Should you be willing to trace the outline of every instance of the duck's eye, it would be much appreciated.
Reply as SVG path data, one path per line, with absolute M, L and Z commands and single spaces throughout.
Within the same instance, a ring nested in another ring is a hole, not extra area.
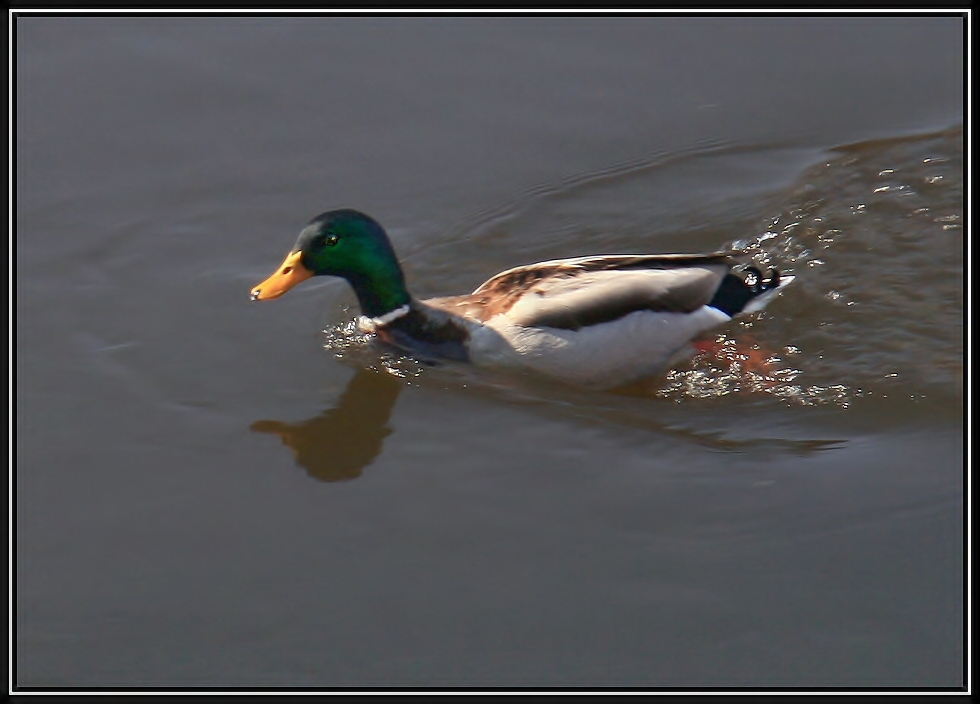
M 328 233 L 324 238 L 323 242 L 325 246 L 331 247 L 337 244 L 339 237 L 334 233 Z

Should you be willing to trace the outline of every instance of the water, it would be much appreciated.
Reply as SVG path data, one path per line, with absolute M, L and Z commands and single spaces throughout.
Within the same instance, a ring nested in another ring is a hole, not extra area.
M 758 18 L 21 17 L 16 23 L 16 684 L 24 686 L 822 686 L 953 686 L 963 683 L 964 371 L 963 25 L 959 18 L 874 17 Z M 614 392 L 587 391 L 516 374 L 484 373 L 455 364 L 432 366 L 372 349 L 350 326 L 357 302 L 341 280 L 311 280 L 274 303 L 250 304 L 247 292 L 276 266 L 308 218 L 341 205 L 360 208 L 385 224 L 419 297 L 464 293 L 503 268 L 544 259 L 604 252 L 740 250 L 746 258 L 798 277 L 766 311 L 706 335 L 705 348 L 661 377 Z

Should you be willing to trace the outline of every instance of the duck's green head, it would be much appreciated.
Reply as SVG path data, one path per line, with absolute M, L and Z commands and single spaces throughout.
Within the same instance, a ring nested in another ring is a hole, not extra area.
M 383 228 L 369 216 L 352 209 L 343 209 L 322 213 L 303 228 L 294 247 L 274 274 L 251 290 L 251 300 L 266 300 L 278 297 L 300 282 L 317 275 L 330 275 L 345 278 L 354 289 L 364 314 L 373 317 L 382 315 L 408 303 L 410 299 L 396 255 Z

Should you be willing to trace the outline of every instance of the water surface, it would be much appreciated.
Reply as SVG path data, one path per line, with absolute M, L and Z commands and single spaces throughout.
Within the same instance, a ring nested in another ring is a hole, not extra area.
M 622 17 L 618 18 L 38 17 L 16 21 L 16 683 L 27 686 L 592 686 L 954 686 L 963 682 L 963 22 L 956 17 Z M 735 250 L 798 278 L 767 310 L 705 336 L 716 345 L 658 378 L 612 394 L 379 354 L 350 330 L 357 303 L 341 280 L 313 280 L 272 304 L 249 304 L 248 291 L 277 265 L 306 220 L 332 207 L 359 207 L 386 225 L 417 296 L 465 293 L 501 269 L 542 259 L 603 252 Z

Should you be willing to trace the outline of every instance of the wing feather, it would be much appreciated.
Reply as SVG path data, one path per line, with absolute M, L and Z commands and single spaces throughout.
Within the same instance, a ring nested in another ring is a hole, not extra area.
M 574 329 L 618 318 L 635 310 L 692 311 L 710 300 L 721 279 L 734 262 L 727 253 L 717 252 L 709 254 L 670 254 L 600 255 L 548 261 L 513 268 L 497 274 L 468 295 L 434 299 L 426 302 L 449 313 L 484 322 L 497 315 L 506 314 L 520 325 L 556 327 Z
M 619 270 L 586 272 L 576 276 L 539 283 L 516 300 L 505 314 L 512 323 L 526 327 L 547 327 L 573 330 L 617 319 L 636 311 L 645 310 L 659 312 L 690 313 L 700 308 L 710 301 L 728 270 L 727 266 L 717 265 L 667 269 Z

